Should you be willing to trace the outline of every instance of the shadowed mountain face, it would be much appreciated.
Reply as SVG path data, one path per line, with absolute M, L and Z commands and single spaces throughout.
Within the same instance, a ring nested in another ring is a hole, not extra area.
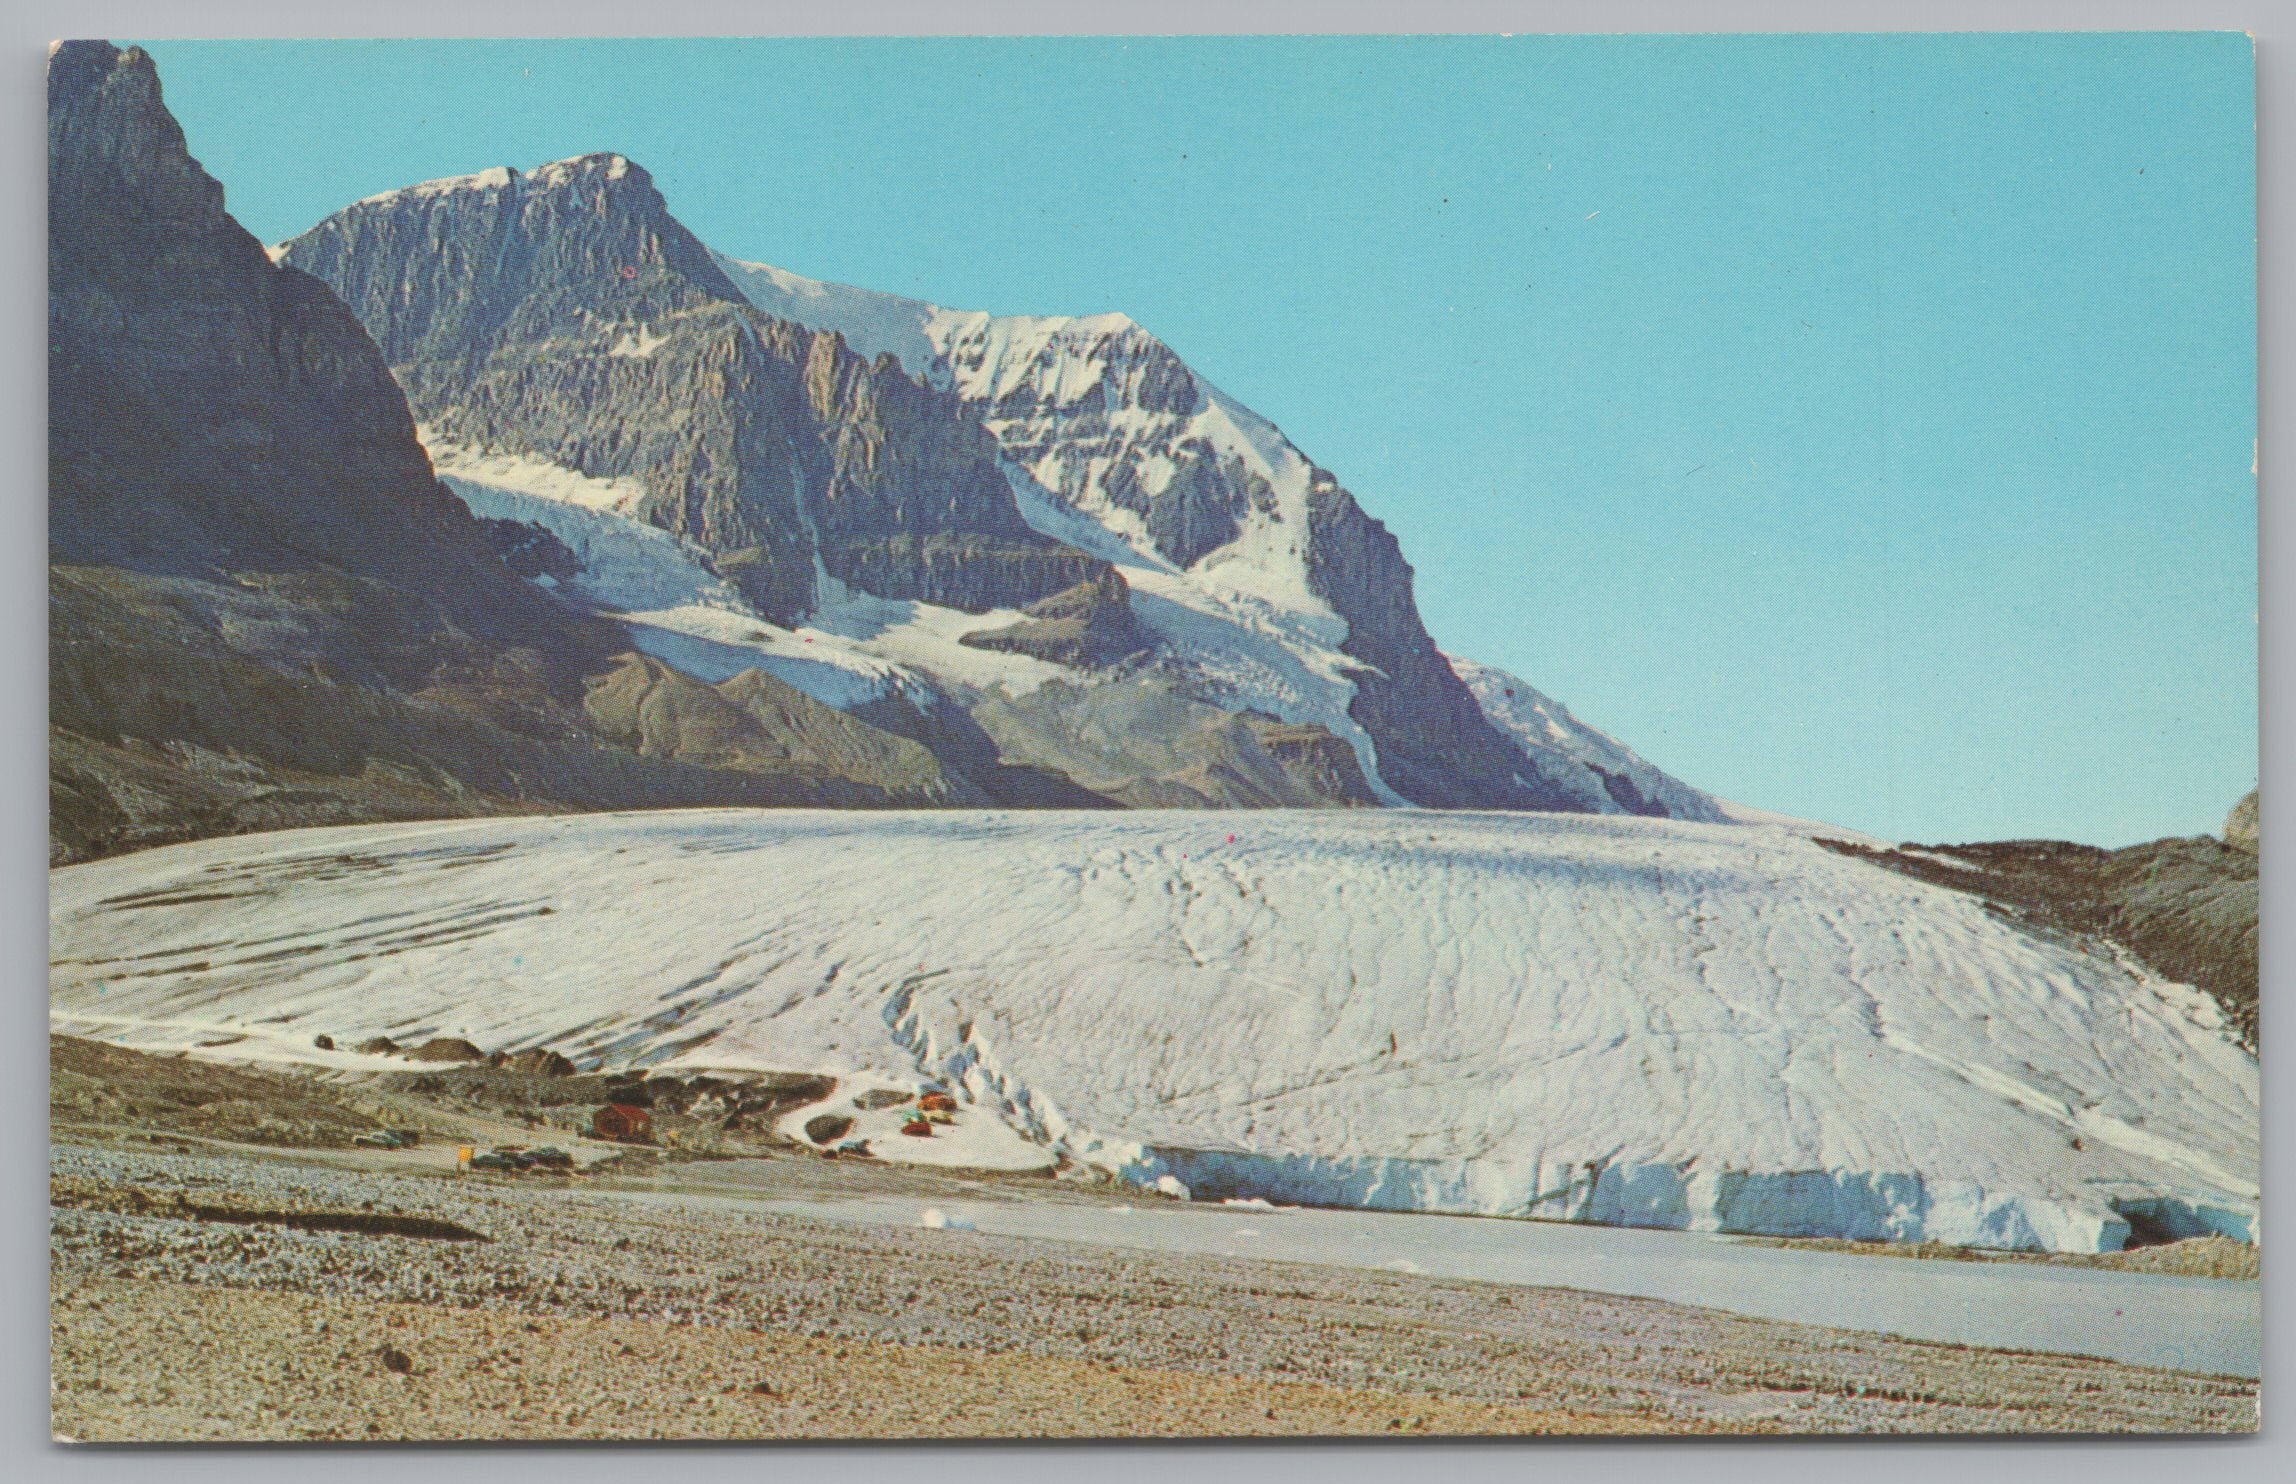
M 503 570 L 459 503 L 434 480 L 399 391 L 364 330 L 322 282 L 270 263 L 259 244 L 224 211 L 223 191 L 188 154 L 147 57 L 95 43 L 66 43 L 50 61 L 50 558 L 216 581 L 250 568 L 275 573 L 351 570 L 435 609 L 439 617 L 480 638 L 546 646 L 553 661 L 575 660 L 607 636 L 569 623 L 553 603 Z
M 190 156 L 147 56 L 97 42 L 65 42 L 49 63 L 51 724 L 52 858 L 63 860 L 195 836 L 288 825 L 501 810 L 683 803 L 926 803 L 960 796 L 917 749 L 798 696 L 744 709 L 743 746 L 699 752 L 625 747 L 596 720 L 590 678 L 608 673 L 628 644 L 619 628 L 572 612 L 504 566 L 492 532 L 437 482 L 390 369 L 360 324 L 325 284 L 270 257 L 225 211 L 222 189 Z
M 1979 895 L 2010 920 L 2046 931 L 2110 940 L 2165 978 L 2200 988 L 2218 1002 L 2251 1052 L 2259 1045 L 2259 886 L 2252 811 L 2246 800 L 2228 822 L 2226 838 L 2170 838 L 2115 850 L 2057 841 L 2019 841 L 1874 849 L 1820 837 L 1816 843 L 1922 880 Z
M 292 242 L 283 260 L 327 280 L 374 334 L 432 441 L 530 457 L 642 490 L 627 513 L 697 543 L 763 615 L 785 624 L 817 606 L 819 573 L 885 598 L 914 599 L 973 612 L 1025 605 L 1106 573 L 1106 564 L 1040 535 L 1021 518 L 989 437 L 949 396 L 849 350 L 842 339 L 757 312 L 666 207 L 646 171 L 617 155 L 593 155 L 520 174 L 504 168 L 461 181 L 406 189 L 354 205 Z
M 1315 589 L 1350 626 L 1344 651 L 1358 661 L 1351 714 L 1379 744 L 1381 774 L 1399 794 L 1422 807 L 1523 809 L 1590 812 L 1587 799 L 1549 781 L 1540 766 L 1499 732 L 1424 627 L 1413 600 L 1412 570 L 1391 531 L 1363 512 L 1351 494 L 1323 475 L 1308 496 L 1309 574 Z

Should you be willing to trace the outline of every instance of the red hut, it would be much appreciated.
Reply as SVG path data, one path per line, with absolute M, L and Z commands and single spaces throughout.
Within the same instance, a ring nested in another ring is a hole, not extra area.
M 651 1114 L 647 1109 L 625 1104 L 611 1104 L 597 1110 L 592 1119 L 592 1133 L 598 1138 L 627 1142 L 642 1142 L 651 1135 Z

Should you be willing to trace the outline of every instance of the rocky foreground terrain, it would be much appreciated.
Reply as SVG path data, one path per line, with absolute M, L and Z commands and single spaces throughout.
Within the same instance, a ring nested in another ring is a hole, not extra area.
M 359 1090 L 267 1073 L 219 1070 L 209 1104 L 197 1101 L 198 1063 L 178 1063 L 172 1093 L 135 1104 L 124 1088 L 153 1074 L 131 1053 L 70 1059 L 52 1160 L 53 1428 L 78 1441 L 573 1438 L 1478 1434 L 1749 1431 L 2225 1431 L 2255 1426 L 2256 1385 L 2089 1360 L 1918 1343 L 1597 1294 L 1273 1263 L 1166 1256 L 941 1230 L 851 1227 L 722 1206 L 646 1201 L 630 1176 L 457 1176 L 403 1154 L 337 1148 L 364 1111 Z M 931 1200 L 992 1187 L 987 1179 L 780 1153 L 790 1189 L 870 1190 Z M 1100 1199 L 1097 1193 L 1042 1179 L 1003 1185 L 1048 1200 Z M 433 1110 L 445 1123 L 484 1117 L 459 1106 Z M 268 1130 L 270 1148 L 237 1141 Z

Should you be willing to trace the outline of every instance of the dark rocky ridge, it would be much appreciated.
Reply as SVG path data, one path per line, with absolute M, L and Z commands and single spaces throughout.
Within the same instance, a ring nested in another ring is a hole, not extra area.
M 1429 635 L 1414 605 L 1413 574 L 1393 534 L 1320 470 L 1309 497 L 1308 572 L 1312 588 L 1350 627 L 1343 651 L 1362 662 L 1349 712 L 1379 747 L 1379 772 L 1393 790 L 1421 807 L 1585 811 L 1578 797 L 1545 781 L 1534 763 L 1497 731 Z
M 520 174 L 503 168 L 452 187 L 413 188 L 350 206 L 292 242 L 283 260 L 329 282 L 375 336 L 421 420 L 437 440 L 536 457 L 598 478 L 636 480 L 646 491 L 638 516 L 702 545 L 765 616 L 788 624 L 817 605 L 814 561 L 844 583 L 887 598 L 912 598 L 971 611 L 1020 606 L 1100 575 L 1106 565 L 1038 534 L 1022 518 L 997 463 L 995 443 L 952 397 L 911 380 L 891 358 L 863 361 L 841 339 L 754 310 L 668 210 L 646 171 L 617 155 L 593 155 Z
M 1186 363 L 1148 331 L 1121 316 L 1102 316 L 1070 323 L 1049 335 L 1040 361 L 1025 374 L 1000 376 L 995 393 L 970 402 L 1014 462 L 1029 468 L 1058 470 L 1051 487 L 1069 505 L 1082 504 L 1093 476 L 1108 501 L 1139 516 L 1158 552 L 1186 568 L 1238 537 L 1248 517 L 1281 519 L 1275 490 L 1242 460 L 1187 430 L 1212 395 Z M 1405 800 L 1426 807 L 1584 811 L 1581 795 L 1547 781 L 1535 761 L 1495 728 L 1429 636 L 1414 604 L 1411 572 L 1393 536 L 1324 471 L 1312 470 L 1304 548 L 1310 589 L 1349 625 L 1343 651 L 1360 662 L 1350 714 L 1374 741 L 1380 775 Z M 981 384 L 994 335 L 985 327 L 953 338 L 945 354 L 956 385 Z M 1628 812 L 1667 812 L 1621 776 L 1610 790 Z M 1099 373 L 1080 385 L 1045 366 L 1088 363 Z
M 628 643 L 616 626 L 577 616 L 505 567 L 485 529 L 434 479 L 403 396 L 368 334 L 323 283 L 269 256 L 226 212 L 221 188 L 190 156 L 147 55 L 97 42 L 66 42 L 49 58 L 49 172 L 51 859 L 62 860 L 242 829 L 489 811 L 714 803 L 923 804 L 949 797 L 947 781 L 855 776 L 819 755 L 712 765 L 634 754 L 599 735 L 585 710 L 589 678 L 609 671 Z
M 2032 840 L 1877 849 L 1819 837 L 1816 843 L 1938 886 L 1974 893 L 2014 920 L 2048 931 L 2108 940 L 2128 951 L 2162 977 L 2199 988 L 2217 1001 L 2251 1052 L 2259 1047 L 2259 862 L 2254 850 L 2211 837 L 2165 839 L 2115 850 L 2058 841 Z

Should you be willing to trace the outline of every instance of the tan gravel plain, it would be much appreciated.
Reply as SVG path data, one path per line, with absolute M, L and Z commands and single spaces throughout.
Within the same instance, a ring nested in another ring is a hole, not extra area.
M 870 1227 L 609 1194 L 578 1182 L 398 1174 L 303 1161 L 282 1151 L 180 1152 L 60 1145 L 52 1153 L 53 1429 L 82 1441 L 647 1437 L 1176 1436 L 1620 1432 L 2244 1431 L 2256 1426 L 2256 1384 L 2064 1356 L 1989 1351 L 1804 1326 L 1618 1296 L 1296 1264 L 1176 1256 L 954 1231 Z M 443 1240 L 280 1221 L 313 1215 L 413 1218 L 483 1234 L 487 1240 Z
M 402 1304 L 375 1304 L 148 1280 L 95 1279 L 58 1296 L 53 1313 L 57 1434 L 73 1440 L 295 1441 L 1016 1437 L 1021 1438 L 1629 1433 L 1661 1430 L 1654 1421 L 1295 1382 L 1275 1382 L 942 1346 L 835 1340 L 642 1321 L 547 1317 Z

